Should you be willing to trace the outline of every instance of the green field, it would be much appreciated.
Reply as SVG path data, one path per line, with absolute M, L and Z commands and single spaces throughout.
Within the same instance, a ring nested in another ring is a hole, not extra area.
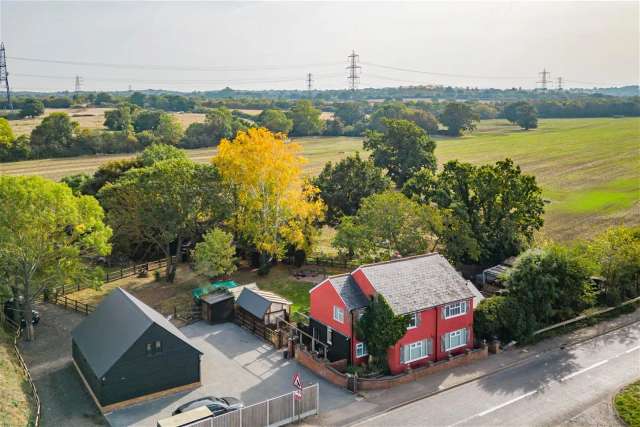
M 460 138 L 439 140 L 436 152 L 439 162 L 454 159 L 480 164 L 510 157 L 528 173 L 535 175 L 548 201 L 544 232 L 554 240 L 568 240 L 578 237 L 589 237 L 609 225 L 618 224 L 640 224 L 640 118 L 597 119 L 555 119 L 541 120 L 539 130 L 523 131 L 502 121 L 484 121 L 478 132 Z
M 458 138 L 437 138 L 436 155 L 440 163 L 453 159 L 480 164 L 491 162 L 509 157 L 519 164 L 525 172 L 535 175 L 548 201 L 544 231 L 547 236 L 555 240 L 565 241 L 580 237 L 589 237 L 608 226 L 616 224 L 640 224 L 640 118 L 599 118 L 595 119 L 544 119 L 537 130 L 524 131 L 502 120 L 482 121 L 477 132 Z M 131 157 L 131 155 L 114 155 L 27 161 L 0 164 L 0 173 L 16 175 L 40 175 L 55 179 L 82 172 L 91 172 L 107 160 Z M 307 137 L 293 139 L 303 146 L 303 154 L 308 160 L 304 171 L 311 175 L 317 174 L 328 160 L 335 161 L 362 149 L 361 138 L 339 137 Z M 215 148 L 188 150 L 189 157 L 199 162 L 208 162 L 215 153 Z

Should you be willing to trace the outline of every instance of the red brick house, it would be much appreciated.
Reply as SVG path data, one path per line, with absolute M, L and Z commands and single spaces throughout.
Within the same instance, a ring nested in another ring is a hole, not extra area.
M 391 372 L 395 374 L 405 371 L 408 366 L 416 367 L 445 358 L 450 354 L 456 354 L 473 347 L 473 312 L 474 300 L 479 294 L 472 284 L 465 280 L 438 252 L 361 266 L 351 273 L 329 277 L 310 290 L 310 332 L 314 337 L 328 346 L 328 358 L 332 361 L 346 358 L 351 364 L 360 364 L 368 359 L 366 343 L 356 340 L 355 323 L 373 296 L 379 294 L 384 297 L 396 315 L 411 315 L 413 320 L 405 335 L 388 351 L 388 361 Z

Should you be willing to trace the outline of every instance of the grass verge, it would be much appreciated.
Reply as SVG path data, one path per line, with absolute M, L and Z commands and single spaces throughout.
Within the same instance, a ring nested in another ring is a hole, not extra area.
M 630 427 L 640 427 L 640 381 L 631 384 L 622 389 L 614 398 L 614 406 L 620 418 Z
M 34 415 L 33 410 L 34 406 L 30 387 L 13 349 L 13 336 L 0 327 L 0 389 L 1 393 L 0 404 L 0 426 L 6 427 L 32 426 Z

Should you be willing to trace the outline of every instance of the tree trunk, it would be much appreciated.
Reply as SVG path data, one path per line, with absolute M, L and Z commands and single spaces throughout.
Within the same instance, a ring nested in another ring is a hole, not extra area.
M 22 316 L 23 314 L 26 324 L 25 328 L 26 336 L 26 340 L 31 341 L 35 338 L 33 325 L 32 322 L 32 308 L 29 281 L 28 277 L 25 274 L 24 283 L 24 301 L 22 309 L 23 311 Z M 21 326 L 20 319 L 17 324 Z
M 165 276 L 167 281 L 169 282 L 173 281 L 171 279 L 173 275 L 173 260 L 171 255 L 170 244 L 167 244 L 167 251 L 166 249 L 167 261 L 166 272 Z

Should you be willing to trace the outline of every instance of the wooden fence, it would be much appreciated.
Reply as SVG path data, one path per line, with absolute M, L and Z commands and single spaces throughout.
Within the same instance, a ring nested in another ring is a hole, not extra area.
M 70 298 L 65 295 L 54 294 L 50 301 L 54 304 L 64 307 L 65 309 L 69 309 L 87 315 L 95 310 L 96 306 L 89 304 Z
M 352 262 L 352 261 L 345 259 L 334 258 L 328 257 L 309 257 L 305 259 L 305 264 L 321 266 L 340 267 L 346 269 L 355 269 L 359 267 L 359 265 Z
M 236 324 L 249 331 L 253 334 L 273 344 L 275 348 L 279 348 L 283 347 L 285 341 L 282 336 L 282 334 L 279 330 L 273 329 L 264 324 L 264 320 L 255 317 L 241 308 L 237 307 L 235 311 L 234 320 Z
M 11 329 L 15 329 L 15 333 L 13 341 L 13 348 L 20 365 L 24 372 L 32 392 L 35 403 L 35 418 L 33 422 L 34 427 L 40 427 L 41 403 L 37 390 L 27 366 L 18 347 L 18 341 L 21 335 L 21 329 L 18 325 L 7 318 L 4 318 L 6 324 L 10 326 Z
M 302 389 L 302 399 L 297 400 L 292 392 L 231 412 L 189 424 L 184 427 L 277 427 L 287 425 L 319 413 L 319 387 L 317 383 Z
M 105 280 L 105 283 L 136 275 L 142 273 L 156 270 L 167 267 L 167 260 L 168 259 L 164 258 L 159 260 L 138 264 L 128 267 L 122 267 L 118 270 L 107 272 Z M 173 256 L 173 262 L 176 262 L 177 257 Z

